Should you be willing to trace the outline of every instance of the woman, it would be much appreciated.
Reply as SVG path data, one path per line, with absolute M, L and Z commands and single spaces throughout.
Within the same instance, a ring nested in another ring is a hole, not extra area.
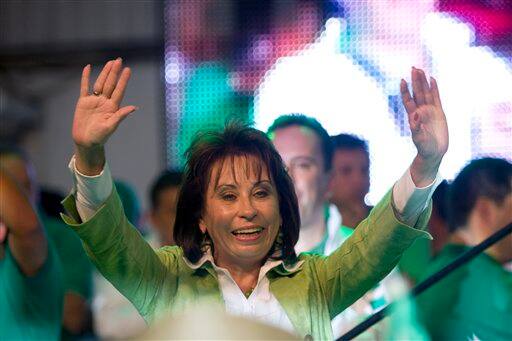
M 224 131 L 205 133 L 195 140 L 188 151 L 185 177 L 179 199 L 174 235 L 178 246 L 152 250 L 125 218 L 106 164 L 103 146 L 122 120 L 137 107 L 131 106 L 119 108 L 130 74 L 128 67 L 121 71 L 122 60 L 107 62 L 89 94 L 90 65 L 84 68 L 80 95 L 75 112 L 72 134 L 77 149 L 70 165 L 77 178 L 77 193 L 64 201 L 68 215 L 63 218 L 79 234 L 90 257 L 102 273 L 132 302 L 148 322 L 163 312 L 179 313 L 196 304 L 218 304 L 230 312 L 276 324 L 301 336 L 310 335 L 319 339 L 332 339 L 330 320 L 375 284 L 394 267 L 401 254 L 416 238 L 428 236 L 425 232 L 405 225 L 396 218 L 390 191 L 357 228 L 353 236 L 329 257 L 302 254 L 297 257 L 293 249 L 300 224 L 296 199 L 292 184 L 283 166 L 281 159 L 266 136 L 257 130 L 239 125 L 230 125 Z M 406 83 L 402 81 L 402 93 L 418 155 L 411 166 L 411 174 L 416 185 L 432 183 L 448 144 L 446 122 L 434 80 L 429 86 L 422 71 L 414 69 L 413 74 L 414 101 L 409 95 Z M 428 209 L 419 215 L 415 227 L 424 228 L 429 216 Z M 84 176 L 97 176 L 93 182 L 104 183 L 92 191 Z

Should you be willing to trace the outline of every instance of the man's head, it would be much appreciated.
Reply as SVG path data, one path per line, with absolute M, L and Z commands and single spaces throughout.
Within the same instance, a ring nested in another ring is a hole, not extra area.
M 333 143 L 334 151 L 332 163 L 332 171 L 329 189 L 331 196 L 330 201 L 340 208 L 344 205 L 359 205 L 364 204 L 364 199 L 369 190 L 370 184 L 369 168 L 370 164 L 367 142 L 353 135 L 345 134 L 340 134 L 331 138 Z
M 294 183 L 295 190 L 298 198 L 301 220 L 304 225 L 310 224 L 314 213 L 321 209 L 326 200 L 327 187 L 331 168 L 332 152 L 332 146 L 329 135 L 317 120 L 303 115 L 284 115 L 276 119 L 268 130 L 269 136 L 283 160 Z
M 491 158 L 484 158 L 471 161 L 458 175 L 450 186 L 449 195 L 449 205 L 450 209 L 449 220 L 449 227 L 452 232 L 458 232 L 470 245 L 480 242 L 507 224 L 512 222 L 512 164 L 503 159 Z M 489 249 L 489 253 L 500 261 L 512 261 L 512 236 L 509 236 Z
M 182 179 L 182 172 L 170 170 L 165 170 L 157 177 L 151 186 L 149 196 L 151 206 L 150 215 L 151 224 L 156 229 L 160 239 L 164 245 L 174 245 L 173 232 L 173 227 L 176 215 L 176 206 Z

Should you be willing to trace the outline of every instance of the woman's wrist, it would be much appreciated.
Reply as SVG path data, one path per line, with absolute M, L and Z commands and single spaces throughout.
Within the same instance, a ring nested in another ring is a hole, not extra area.
M 77 145 L 75 145 L 75 166 L 78 172 L 84 175 L 89 176 L 94 176 L 100 174 L 104 167 L 105 163 L 105 153 L 104 146 L 90 147 L 85 148 Z
M 411 165 L 410 170 L 412 179 L 415 185 L 420 188 L 425 187 L 431 184 L 436 178 L 438 171 L 442 158 L 438 158 L 426 159 L 419 155 L 416 155 Z

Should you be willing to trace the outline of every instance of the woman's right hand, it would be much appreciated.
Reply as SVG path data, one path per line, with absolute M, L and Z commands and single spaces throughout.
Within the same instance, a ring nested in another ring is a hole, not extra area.
M 80 95 L 75 110 L 72 131 L 72 136 L 76 149 L 76 168 L 85 175 L 95 175 L 100 173 L 103 168 L 105 159 L 103 146 L 114 132 L 122 120 L 138 108 L 134 106 L 128 106 L 120 107 L 130 75 L 130 68 L 122 68 L 122 58 L 107 62 L 95 82 L 91 94 L 89 86 L 91 66 L 87 65 L 83 70 L 81 81 Z

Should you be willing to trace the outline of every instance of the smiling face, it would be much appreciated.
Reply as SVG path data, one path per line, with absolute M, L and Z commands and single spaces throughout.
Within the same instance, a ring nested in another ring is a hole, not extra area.
M 277 129 L 274 133 L 273 140 L 274 146 L 281 156 L 293 181 L 298 201 L 301 221 L 305 225 L 311 223 L 315 211 L 320 210 L 325 202 L 329 173 L 325 170 L 324 161 L 320 139 L 312 129 L 296 125 Z
M 219 266 L 227 267 L 231 265 L 244 266 L 264 262 L 277 236 L 281 222 L 278 194 L 273 181 L 264 167 L 259 173 L 259 165 L 264 164 L 253 156 L 237 156 L 218 161 L 212 167 L 209 184 L 206 193 L 204 211 L 199 222 L 199 227 L 203 233 L 207 232 L 213 241 L 215 262 Z

